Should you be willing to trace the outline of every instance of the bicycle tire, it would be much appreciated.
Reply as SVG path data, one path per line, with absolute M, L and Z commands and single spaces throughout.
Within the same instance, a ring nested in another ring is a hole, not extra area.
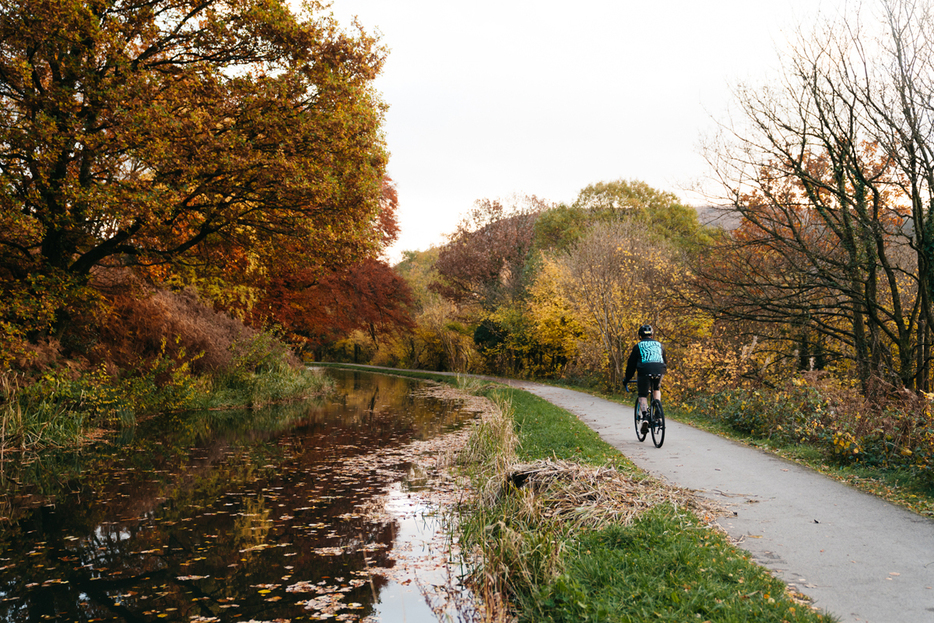
M 656 448 L 661 448 L 664 442 L 666 425 L 665 422 L 664 412 L 660 401 L 656 399 L 652 401 L 651 410 L 651 432 L 653 442 Z
M 641 427 L 642 419 L 640 413 L 640 404 L 637 396 L 634 407 L 634 421 L 636 433 L 637 438 L 639 442 L 643 442 L 648 434 L 648 430 L 645 433 L 641 432 Z

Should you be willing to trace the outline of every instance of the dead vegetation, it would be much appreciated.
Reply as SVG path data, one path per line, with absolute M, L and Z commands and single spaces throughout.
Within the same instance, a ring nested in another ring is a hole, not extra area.
M 611 524 L 628 525 L 641 512 L 660 504 L 669 504 L 692 511 L 701 518 L 709 518 L 724 513 L 722 508 L 707 500 L 696 496 L 687 490 L 671 486 L 650 477 L 635 478 L 608 466 L 588 466 L 568 461 L 542 460 L 531 463 L 514 465 L 509 470 L 500 495 L 506 495 L 511 487 L 532 498 L 526 506 L 529 514 L 526 520 L 538 518 L 559 519 L 573 530 L 597 529 Z

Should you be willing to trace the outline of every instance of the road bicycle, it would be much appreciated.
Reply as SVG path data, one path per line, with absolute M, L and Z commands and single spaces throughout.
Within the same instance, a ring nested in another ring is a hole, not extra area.
M 649 407 L 645 415 L 641 412 L 639 399 L 637 395 L 634 407 L 634 420 L 637 438 L 640 442 L 644 441 L 650 430 L 653 442 L 656 448 L 660 448 L 664 442 L 666 425 L 665 422 L 664 411 L 660 400 L 653 397 L 648 403 Z M 643 432 L 641 424 L 647 421 L 649 430 Z M 660 378 L 660 376 L 654 375 L 649 375 L 650 379 Z M 628 381 L 625 385 L 625 389 L 628 394 L 629 390 Z

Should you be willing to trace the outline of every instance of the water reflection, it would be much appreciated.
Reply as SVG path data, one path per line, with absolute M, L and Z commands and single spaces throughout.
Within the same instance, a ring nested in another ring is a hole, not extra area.
M 376 519 L 368 511 L 412 467 L 406 444 L 452 430 L 474 415 L 450 403 L 413 393 L 414 381 L 360 372 L 328 371 L 338 387 L 334 400 L 282 407 L 245 417 L 243 413 L 206 413 L 193 417 L 169 417 L 140 426 L 134 441 L 112 451 L 84 457 L 79 476 L 61 483 L 53 494 L 44 482 L 7 499 L 12 520 L 0 535 L 0 619 L 7 621 L 275 621 L 306 620 L 331 616 L 335 620 L 358 621 L 368 616 L 389 620 L 388 604 L 378 605 L 387 580 L 367 570 L 393 565 L 391 551 L 401 524 L 390 518 Z M 406 620 L 416 621 L 419 615 L 410 611 Z

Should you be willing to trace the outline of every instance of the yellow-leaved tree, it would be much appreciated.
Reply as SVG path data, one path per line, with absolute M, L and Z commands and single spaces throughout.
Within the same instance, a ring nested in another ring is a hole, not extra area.
M 539 345 L 547 359 L 542 363 L 551 372 L 556 372 L 576 359 L 580 352 L 581 343 L 586 333 L 585 328 L 575 312 L 574 306 L 567 297 L 563 286 L 568 280 L 567 268 L 560 262 L 547 256 L 542 258 L 542 266 L 529 290 L 528 315 Z
M 677 351 L 684 344 L 691 342 L 706 330 L 706 321 L 674 303 L 676 290 L 686 279 L 685 266 L 676 247 L 649 232 L 644 226 L 633 220 L 618 220 L 597 225 L 580 241 L 558 260 L 554 273 L 559 277 L 556 281 L 562 299 L 568 302 L 570 316 L 583 330 L 585 337 L 578 345 L 580 364 L 593 371 L 603 370 L 608 387 L 619 389 L 624 379 L 627 359 L 641 324 L 652 324 L 656 329 L 657 335 Z

